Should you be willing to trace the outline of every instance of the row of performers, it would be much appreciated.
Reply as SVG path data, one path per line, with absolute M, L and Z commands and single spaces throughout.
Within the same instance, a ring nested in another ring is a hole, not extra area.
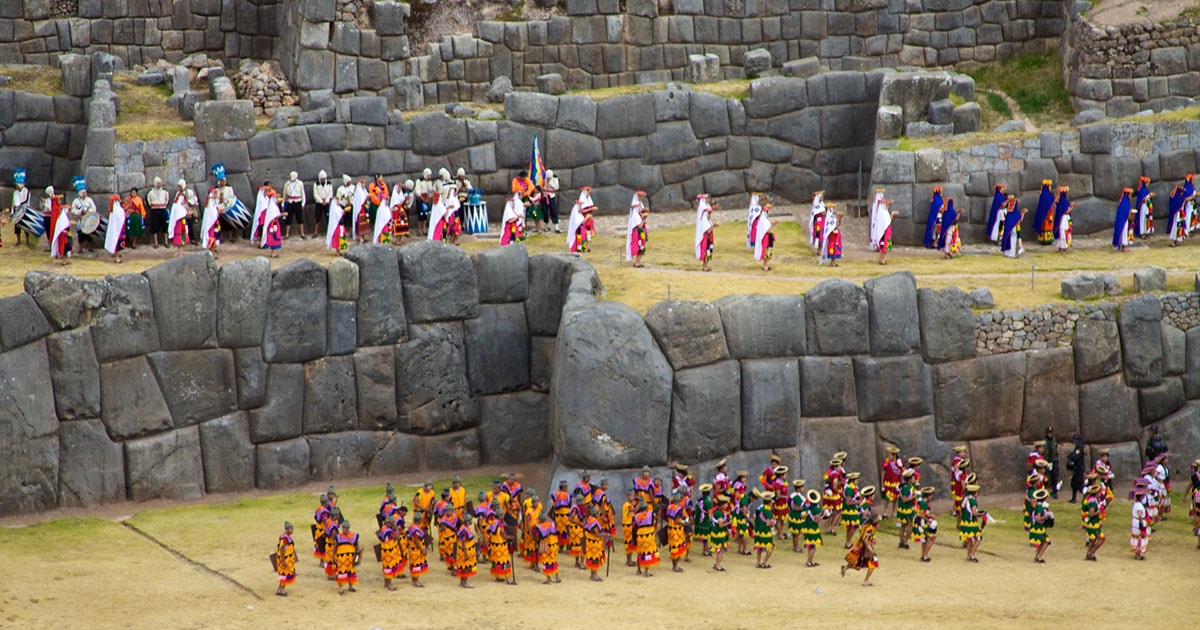
M 1038 242 L 1045 244 L 1053 243 L 1060 252 L 1069 251 L 1072 241 L 1072 223 L 1071 214 L 1077 205 L 1068 200 L 1069 186 L 1058 187 L 1057 198 L 1052 190 L 1053 181 L 1043 180 L 1033 224 L 1038 227 Z M 986 233 L 988 241 L 999 245 L 1004 256 L 1015 258 L 1024 253 L 1021 224 L 1029 209 L 1020 207 L 1015 195 L 1007 194 L 1004 184 L 996 184 L 986 223 Z M 961 252 L 961 243 L 958 225 L 960 213 L 954 206 L 954 198 L 943 198 L 943 189 L 939 186 L 934 188 L 928 213 L 924 241 L 925 248 L 937 248 L 948 259 Z
M 1150 178 L 1142 176 L 1136 189 L 1125 188 L 1119 201 L 1114 223 L 1112 245 L 1119 251 L 1126 252 L 1135 239 L 1147 240 L 1154 232 L 1153 207 L 1154 194 L 1149 191 Z M 1171 247 L 1176 246 L 1185 240 L 1193 231 L 1200 230 L 1200 216 L 1195 207 L 1196 189 L 1194 185 L 1195 174 L 1188 173 L 1182 183 L 1175 186 L 1169 194 L 1166 231 Z

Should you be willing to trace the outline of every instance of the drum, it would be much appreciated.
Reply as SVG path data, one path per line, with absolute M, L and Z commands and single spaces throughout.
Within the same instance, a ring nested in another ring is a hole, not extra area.
M 19 207 L 14 215 L 14 222 L 29 234 L 35 237 L 41 237 L 45 232 L 45 220 L 44 215 L 24 205 Z
M 106 238 L 108 227 L 109 219 L 106 217 L 99 218 L 95 233 L 102 238 Z
M 487 206 L 486 202 L 480 202 L 478 203 L 469 203 L 464 207 L 463 220 L 464 231 L 468 234 L 477 234 L 489 232 L 487 210 Z
M 244 229 L 251 222 L 253 217 L 252 213 L 240 200 L 236 200 L 234 204 L 228 209 L 222 213 L 222 216 L 228 224 L 239 230 Z
M 482 196 L 484 192 L 482 189 L 468 189 L 467 204 L 478 204 L 482 203 Z
M 96 232 L 100 225 L 101 218 L 97 212 L 87 212 L 79 221 L 78 228 L 81 233 L 90 235 Z

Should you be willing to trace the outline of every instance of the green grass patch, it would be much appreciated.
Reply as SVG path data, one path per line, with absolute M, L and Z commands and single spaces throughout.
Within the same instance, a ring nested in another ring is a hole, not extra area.
M 8 89 L 53 96 L 65 94 L 62 87 L 60 73 L 55 69 L 45 66 L 11 65 L 13 66 L 0 66 L 0 75 L 7 75 L 13 80 Z
M 176 109 L 167 103 L 172 90 L 166 83 L 155 86 L 137 85 L 135 76 L 131 73 L 119 73 L 114 78 L 115 87 L 119 92 L 121 106 L 116 125 L 117 141 L 121 142 L 138 141 L 149 141 L 185 137 L 194 135 L 194 126 L 191 122 L 185 121 Z
M 497 15 L 496 20 L 503 22 L 520 22 L 525 20 L 523 13 L 524 9 L 524 3 L 521 2 L 504 11 Z
M 1007 117 L 1011 117 L 1012 111 L 1002 96 L 994 92 L 985 92 L 984 97 L 987 105 L 993 112 Z
M 1033 119 L 1035 123 L 1061 123 L 1073 115 L 1068 94 L 1063 84 L 1061 59 L 1057 50 L 1043 53 L 1034 53 L 1004 59 L 998 62 L 982 65 L 965 71 L 975 80 L 977 89 L 987 91 L 999 90 L 1010 96 L 1017 104 L 1021 112 Z

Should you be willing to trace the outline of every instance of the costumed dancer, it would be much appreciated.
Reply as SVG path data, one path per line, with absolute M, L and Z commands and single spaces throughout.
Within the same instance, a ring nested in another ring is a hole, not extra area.
M 286 226 L 284 237 L 290 238 L 291 225 L 299 225 L 301 239 L 306 239 L 304 215 L 304 208 L 307 202 L 307 198 L 303 181 L 298 179 L 298 172 L 292 171 L 283 187 L 283 215 L 282 220 Z
M 919 490 L 912 481 L 915 473 L 911 468 L 902 472 L 902 481 L 899 487 L 899 492 L 897 504 L 897 524 L 900 528 L 898 548 L 908 549 L 913 530 L 916 511 L 916 502 Z
M 342 184 L 337 189 L 335 193 L 334 199 L 342 211 L 340 222 L 343 228 L 342 234 L 347 238 L 353 238 L 352 212 L 355 187 L 352 178 L 347 174 L 342 174 Z M 257 215 L 254 222 L 255 226 L 257 225 Z M 257 203 L 256 205 L 256 215 L 257 213 Z
M 195 192 L 188 187 L 185 180 L 181 179 L 177 183 L 177 189 L 173 195 L 168 222 L 168 234 L 171 243 L 176 249 L 175 257 L 181 256 L 184 245 L 188 244 L 190 240 L 186 222 L 188 217 L 193 214 L 198 203 Z
M 374 242 L 375 227 L 377 223 L 377 218 L 380 208 L 389 208 L 389 189 L 381 173 L 377 173 L 372 181 L 367 183 L 366 190 L 368 198 L 367 203 L 367 210 L 368 232 L 372 237 L 372 242 Z M 443 183 L 450 178 L 448 172 L 443 168 L 440 173 L 443 177 L 438 180 Z
M 402 184 L 396 184 L 389 199 L 390 211 L 392 219 L 391 232 L 391 238 L 392 244 L 397 245 L 401 244 L 403 238 L 409 234 L 410 228 L 408 209 L 411 205 L 413 185 L 412 180 L 407 180 Z
M 1104 486 L 1100 483 L 1092 483 L 1087 490 L 1081 506 L 1082 525 L 1087 541 L 1085 560 L 1096 561 L 1096 552 L 1107 541 L 1103 529 L 1104 513 L 1103 496 Z
M 878 517 L 873 515 L 864 522 L 858 533 L 857 537 L 845 557 L 846 563 L 841 569 L 841 574 L 844 578 L 847 569 L 858 570 L 866 568 L 867 572 L 862 586 L 873 586 L 870 582 L 870 578 L 879 565 L 875 552 L 876 533 L 878 526 Z
M 642 260 L 646 250 L 648 238 L 647 225 L 649 212 L 642 199 L 645 194 L 645 191 L 636 191 L 632 199 L 626 229 L 626 261 L 632 261 L 632 266 L 636 268 L 644 267 Z
M 861 502 L 862 498 L 857 484 L 862 473 L 856 472 L 847 473 L 847 480 L 843 488 L 842 517 L 842 523 L 846 529 L 845 548 L 850 548 L 852 538 L 862 522 Z
M 893 445 L 889 445 L 886 449 L 887 455 L 881 465 L 882 491 L 885 504 L 880 518 L 887 518 L 896 514 L 896 504 L 899 494 L 899 488 L 904 467 L 901 457 L 901 449 Z
M 202 216 L 200 235 L 202 247 L 212 252 L 214 258 L 218 257 L 217 249 L 220 242 L 221 234 L 219 225 L 220 209 L 220 188 L 214 188 L 209 190 Z
M 654 513 L 652 512 L 648 503 L 639 502 L 638 510 L 634 516 L 634 536 L 637 547 L 637 574 L 646 577 L 651 577 L 650 569 L 660 563 Z
M 594 207 L 590 193 L 590 187 L 583 187 L 575 204 L 573 205 L 569 221 L 567 236 L 567 243 L 569 250 L 573 253 L 583 253 L 589 251 L 589 245 L 591 238 L 595 236 L 594 220 L 592 214 Z
M 537 544 L 537 555 L 536 559 L 541 573 L 545 576 L 545 584 L 550 584 L 552 579 L 554 583 L 562 582 L 559 576 L 558 553 L 559 548 L 558 535 L 554 521 L 545 513 L 539 515 L 537 524 L 535 528 Z
M 366 243 L 372 232 L 372 225 L 369 207 L 370 197 L 363 179 L 356 180 L 351 200 L 352 213 L 351 226 L 352 231 L 359 243 Z
M 510 546 L 511 541 L 506 531 L 503 520 L 494 516 L 484 528 L 488 543 L 486 552 L 491 563 L 490 573 L 496 581 L 504 582 L 510 585 L 516 585 L 513 562 Z M 492 508 L 500 507 L 498 503 L 493 503 Z
M 929 208 L 927 215 L 926 228 L 923 243 L 925 248 L 932 249 L 936 246 L 941 223 L 941 215 L 944 205 L 941 186 L 934 187 Z
M 959 215 L 954 206 L 953 197 L 946 200 L 946 207 L 942 214 L 942 219 L 938 243 L 938 248 L 943 254 L 945 259 L 950 259 L 961 251 L 961 240 L 959 234 L 958 221 Z
M 413 587 L 422 588 L 426 586 L 420 582 L 420 577 L 428 572 L 428 564 L 426 550 L 429 540 L 429 534 L 423 526 L 423 519 L 428 518 L 428 512 L 417 510 L 413 523 L 409 525 L 405 533 L 406 542 L 404 546 L 409 571 Z
M 355 592 L 358 581 L 357 566 L 360 562 L 362 550 L 359 541 L 359 535 L 351 530 L 350 521 L 342 521 L 336 542 L 335 560 L 337 565 L 336 581 L 338 585 L 338 595 L 344 595 L 346 591 Z
M 1132 241 L 1133 230 L 1130 221 L 1130 217 L 1132 206 L 1131 195 L 1134 189 L 1124 188 L 1120 197 L 1114 219 L 1113 229 L 1112 246 L 1120 252 L 1127 252 Z
M 1053 204 L 1052 179 L 1043 179 L 1034 217 L 1033 225 L 1039 244 L 1050 244 L 1053 240 Z
M 892 224 L 893 220 L 898 216 L 899 212 L 891 210 L 892 199 L 884 199 L 880 201 L 880 207 L 878 211 L 878 215 L 879 226 L 882 231 L 880 239 L 876 244 L 879 253 L 878 262 L 881 265 L 887 265 L 886 257 L 893 247 L 892 238 L 893 233 Z
M 427 240 L 434 241 L 442 241 L 446 240 L 447 233 L 446 226 L 446 219 L 448 215 L 448 211 L 445 200 L 441 192 L 435 192 L 433 195 L 433 204 L 430 211 L 429 218 L 429 229 L 427 235 Z
M 876 189 L 874 197 L 869 208 L 869 220 L 870 224 L 868 245 L 870 251 L 879 251 L 880 243 L 883 239 L 884 229 L 890 225 L 890 216 L 884 221 L 882 215 L 886 211 L 884 202 L 885 192 L 883 188 Z
M 775 494 L 772 490 L 758 494 L 761 501 L 760 505 L 753 510 L 753 525 L 754 547 L 756 554 L 756 568 L 771 568 L 770 559 L 774 549 L 774 530 L 776 521 L 770 505 L 775 498 Z
M 26 212 L 31 212 L 30 199 L 30 191 L 25 184 L 27 176 L 27 169 L 15 169 L 13 173 L 13 180 L 15 188 L 12 194 L 10 208 L 15 215 L 23 206 Z M 14 229 L 17 245 L 20 245 L 22 234 L 25 234 L 26 245 L 32 245 L 34 235 L 24 226 L 18 222 L 14 222 Z
M 88 194 L 85 180 L 83 176 L 78 176 L 72 180 L 78 197 L 70 203 L 70 216 L 72 224 L 76 226 L 76 238 L 82 252 L 85 244 L 88 251 L 92 251 L 94 247 L 92 236 L 88 233 L 84 232 L 82 220 L 86 215 L 98 213 L 95 202 Z
M 928 486 L 920 489 L 917 501 L 917 510 L 914 522 L 914 540 L 921 544 L 921 562 L 931 562 L 929 555 L 937 536 L 938 524 L 930 506 L 930 502 L 935 491 L 934 487 Z
M 825 205 L 823 199 L 824 191 L 817 191 L 813 193 L 813 197 L 809 220 L 809 233 L 808 238 L 810 246 L 819 253 L 823 240 L 825 213 Z
M 451 181 L 442 187 L 442 201 L 445 207 L 445 213 L 442 220 L 441 234 L 442 240 L 450 244 L 457 244 L 462 231 L 462 222 L 460 214 L 461 204 L 458 187 Z
M 760 211 L 760 216 L 755 219 L 755 234 L 754 255 L 756 260 L 760 261 L 763 271 L 769 271 L 771 268 L 769 264 L 773 256 L 773 247 L 775 243 L 775 235 L 773 231 L 773 225 L 778 222 L 770 217 L 771 204 L 765 204 Z
M 154 177 L 153 186 L 148 192 L 146 200 L 150 207 L 149 214 L 149 231 L 152 237 L 154 249 L 158 249 L 160 234 L 163 238 L 162 246 L 166 247 L 170 246 L 170 238 L 167 230 L 169 217 L 170 193 L 164 188 L 163 181 L 160 177 Z
M 395 517 L 389 514 L 385 519 L 376 535 L 380 541 L 379 546 L 380 559 L 385 589 L 391 591 L 397 590 L 393 583 L 393 579 L 398 576 L 402 577 L 405 560 L 402 545 L 403 535 L 402 530 L 398 529 Z
M 275 595 L 283 597 L 287 597 L 286 587 L 294 583 L 296 576 L 296 564 L 295 543 L 292 535 L 294 530 L 293 525 L 289 522 L 284 522 L 284 532 L 278 537 L 275 559 L 276 571 L 279 581 Z
M 1042 488 L 1034 491 L 1033 496 L 1033 507 L 1031 513 L 1031 524 L 1028 536 L 1030 544 L 1036 548 L 1034 560 L 1037 563 L 1044 563 L 1044 553 L 1051 543 L 1048 531 L 1054 524 L 1054 516 L 1050 509 L 1048 501 L 1050 492 Z
M 109 200 L 110 206 L 107 229 L 105 236 L 105 249 L 113 258 L 114 262 L 123 263 L 120 252 L 125 248 L 126 213 L 121 203 L 120 195 L 112 194 Z
M 280 222 L 282 218 L 282 212 L 278 202 L 278 194 L 268 187 L 267 194 L 267 205 L 260 219 L 261 223 L 259 227 L 261 234 L 260 247 L 271 250 L 271 258 L 277 258 L 282 244 L 282 234 L 280 228 Z
M 805 566 L 811 568 L 819 566 L 819 563 L 815 562 L 815 552 L 817 548 L 823 546 L 823 537 L 819 520 L 823 513 L 822 505 L 823 503 L 821 494 L 815 489 L 809 489 L 806 494 L 803 509 L 804 513 L 800 526 L 800 532 L 803 538 L 803 545 L 807 553 L 807 557 Z
M 392 226 L 393 222 L 392 207 L 392 197 L 387 193 L 378 196 L 379 201 L 374 212 L 372 232 L 372 243 L 381 244 L 392 244 Z M 387 188 L 381 174 L 377 182 L 371 185 L 376 188 L 380 186 Z
M 749 200 L 747 226 L 747 247 L 753 249 L 756 241 L 756 223 L 761 213 L 762 208 L 760 204 L 760 193 L 752 193 Z
M 987 520 L 987 514 L 978 507 L 978 496 L 981 486 L 972 483 L 966 486 L 966 495 L 961 505 L 960 510 L 959 532 L 960 538 L 965 544 L 968 562 L 979 562 L 976 553 L 982 541 L 982 532 Z
M 1197 537 L 1197 549 L 1200 549 L 1200 459 L 1196 459 L 1191 466 L 1191 483 L 1188 492 L 1190 498 L 1189 505 L 1189 513 L 1191 520 L 1194 535 Z
M 838 267 L 838 261 L 842 255 L 842 240 L 839 223 L 844 213 L 835 212 L 835 204 L 829 203 L 826 207 L 822 236 L 821 255 L 818 263 L 822 265 L 828 262 L 834 267 Z
M 1003 232 L 1007 197 L 1005 193 L 1005 184 L 996 184 L 994 188 L 994 193 L 986 223 L 987 236 L 988 240 L 999 245 Z
M 1186 230 L 1189 235 L 1193 231 L 1200 226 L 1200 213 L 1196 212 L 1195 204 L 1196 190 L 1194 183 L 1195 174 L 1190 173 L 1185 176 L 1183 185 L 1184 199 L 1184 205 L 1186 221 Z
M 137 243 L 145 231 L 147 212 L 145 204 L 137 188 L 131 188 L 122 204 L 127 213 L 127 244 L 130 250 L 136 249 Z
M 710 266 L 715 246 L 715 228 L 720 224 L 712 219 L 712 215 L 715 209 L 710 205 L 707 193 L 697 196 L 696 224 L 694 238 L 694 255 L 696 259 L 702 262 L 702 271 L 712 271 Z
M 1020 224 L 1028 210 L 1025 208 L 1017 209 L 1017 199 L 1010 195 L 1005 214 L 1004 230 L 1001 243 L 1001 249 L 1004 255 L 1011 258 L 1019 258 L 1023 251 L 1023 247 Z
M 1071 248 L 1073 230 L 1071 213 L 1077 205 L 1068 200 L 1069 187 L 1061 186 L 1058 190 L 1058 197 L 1055 204 L 1054 219 L 1054 240 L 1057 251 L 1065 253 Z
M 329 205 L 327 228 L 324 236 L 327 249 L 332 250 L 340 254 L 344 253 L 348 246 L 346 231 L 343 220 L 344 211 L 342 206 L 337 199 L 332 199 Z
M 1134 555 L 1135 559 L 1140 561 L 1145 560 L 1152 529 L 1152 520 L 1148 513 L 1147 502 L 1150 489 L 1143 485 L 1135 485 L 1132 491 L 1130 548 Z
M 1188 227 L 1184 204 L 1184 190 L 1182 186 L 1176 185 L 1168 197 L 1167 233 L 1171 247 L 1175 247 L 1186 239 L 1188 235 Z
M 473 516 L 469 514 L 459 521 L 457 529 L 454 533 L 454 551 L 451 557 L 454 564 L 454 571 L 459 580 L 460 587 L 467 589 L 475 588 L 469 582 L 470 578 L 476 575 L 478 562 L 478 543 L 477 538 L 472 529 Z M 447 514 L 454 514 L 454 510 L 447 510 Z
M 610 534 L 605 528 L 600 518 L 601 514 L 600 508 L 593 504 L 589 510 L 589 515 L 583 526 L 583 542 L 585 567 L 590 571 L 590 579 L 597 582 L 604 581 L 599 576 L 599 571 L 604 568 L 607 558 L 608 541 Z
M 1153 220 L 1153 193 L 1149 190 L 1148 185 L 1151 181 L 1151 177 L 1141 176 L 1139 180 L 1139 184 L 1135 194 L 1134 211 L 1136 217 L 1133 222 L 1134 236 L 1146 241 L 1154 231 Z
M 671 500 L 664 513 L 664 520 L 667 533 L 667 544 L 672 564 L 672 571 L 678 573 L 684 572 L 679 566 L 680 560 L 686 558 L 690 550 L 690 542 L 687 532 L 691 523 L 685 504 L 685 495 L 679 487 L 672 491 Z
M 725 571 L 722 565 L 724 555 L 728 548 L 731 532 L 732 523 L 731 512 L 731 496 L 727 494 L 722 494 L 718 497 L 711 515 L 711 530 L 709 538 L 709 547 L 714 558 L 714 570 L 721 572 Z

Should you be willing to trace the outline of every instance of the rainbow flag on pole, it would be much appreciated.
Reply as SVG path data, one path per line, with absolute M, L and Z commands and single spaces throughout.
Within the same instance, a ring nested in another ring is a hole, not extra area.
M 531 180 L 537 187 L 542 188 L 545 184 L 545 174 L 546 168 L 540 151 L 537 132 L 535 132 L 532 145 L 532 149 L 529 167 L 529 175 Z

